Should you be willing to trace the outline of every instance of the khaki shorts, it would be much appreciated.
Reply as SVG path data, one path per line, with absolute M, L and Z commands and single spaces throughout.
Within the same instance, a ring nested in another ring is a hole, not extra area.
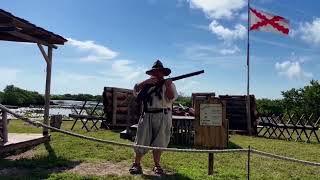
M 138 124 L 138 128 L 136 136 L 135 143 L 136 145 L 140 145 L 158 147 L 167 147 L 169 143 L 170 139 L 172 123 L 172 115 L 171 111 L 166 112 L 168 113 L 145 113 L 140 119 Z M 140 148 L 136 148 L 134 149 L 137 154 L 145 154 L 149 151 L 146 149 Z

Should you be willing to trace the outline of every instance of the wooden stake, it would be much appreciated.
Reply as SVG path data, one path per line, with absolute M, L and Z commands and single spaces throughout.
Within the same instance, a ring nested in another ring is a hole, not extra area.
M 214 154 L 213 153 L 209 153 L 208 160 L 208 175 L 213 175 L 214 173 Z
M 7 118 L 7 112 L 3 110 L 2 113 L 3 132 L 3 143 L 9 142 L 8 141 L 8 133 Z
M 248 150 L 248 155 L 247 168 L 247 179 L 249 180 L 250 178 L 250 158 L 251 148 L 249 145 Z

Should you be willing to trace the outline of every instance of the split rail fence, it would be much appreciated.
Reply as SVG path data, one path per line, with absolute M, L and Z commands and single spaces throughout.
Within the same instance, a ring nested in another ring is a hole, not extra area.
M 288 140 L 311 142 L 315 139 L 319 144 L 320 142 L 317 132 L 319 132 L 319 125 L 320 117 L 315 117 L 312 113 L 310 116 L 302 115 L 298 116 L 298 115 L 283 114 L 278 116 L 274 115 L 266 117 L 260 117 L 258 121 L 258 136 L 260 136 L 268 138 L 272 138 Z

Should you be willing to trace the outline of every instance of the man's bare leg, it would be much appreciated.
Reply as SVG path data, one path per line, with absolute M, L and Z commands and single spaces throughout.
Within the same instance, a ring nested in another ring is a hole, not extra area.
M 135 158 L 134 162 L 135 161 L 132 165 L 132 166 L 129 170 L 130 174 L 143 174 L 143 172 L 140 162 L 141 164 L 141 160 L 143 156 L 144 155 L 138 154 L 136 154 Z
M 140 165 L 142 157 L 144 156 L 140 154 L 136 154 L 135 159 L 135 163 L 139 165 Z
M 155 166 L 160 166 L 161 151 L 162 150 L 153 150 L 153 157 Z

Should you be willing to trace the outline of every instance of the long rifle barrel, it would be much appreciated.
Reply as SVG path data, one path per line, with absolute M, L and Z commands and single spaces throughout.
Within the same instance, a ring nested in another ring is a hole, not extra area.
M 182 79 L 193 76 L 198 75 L 204 73 L 204 70 L 200 70 L 202 71 L 198 71 L 182 75 L 170 78 L 168 79 L 171 79 L 173 81 Z

